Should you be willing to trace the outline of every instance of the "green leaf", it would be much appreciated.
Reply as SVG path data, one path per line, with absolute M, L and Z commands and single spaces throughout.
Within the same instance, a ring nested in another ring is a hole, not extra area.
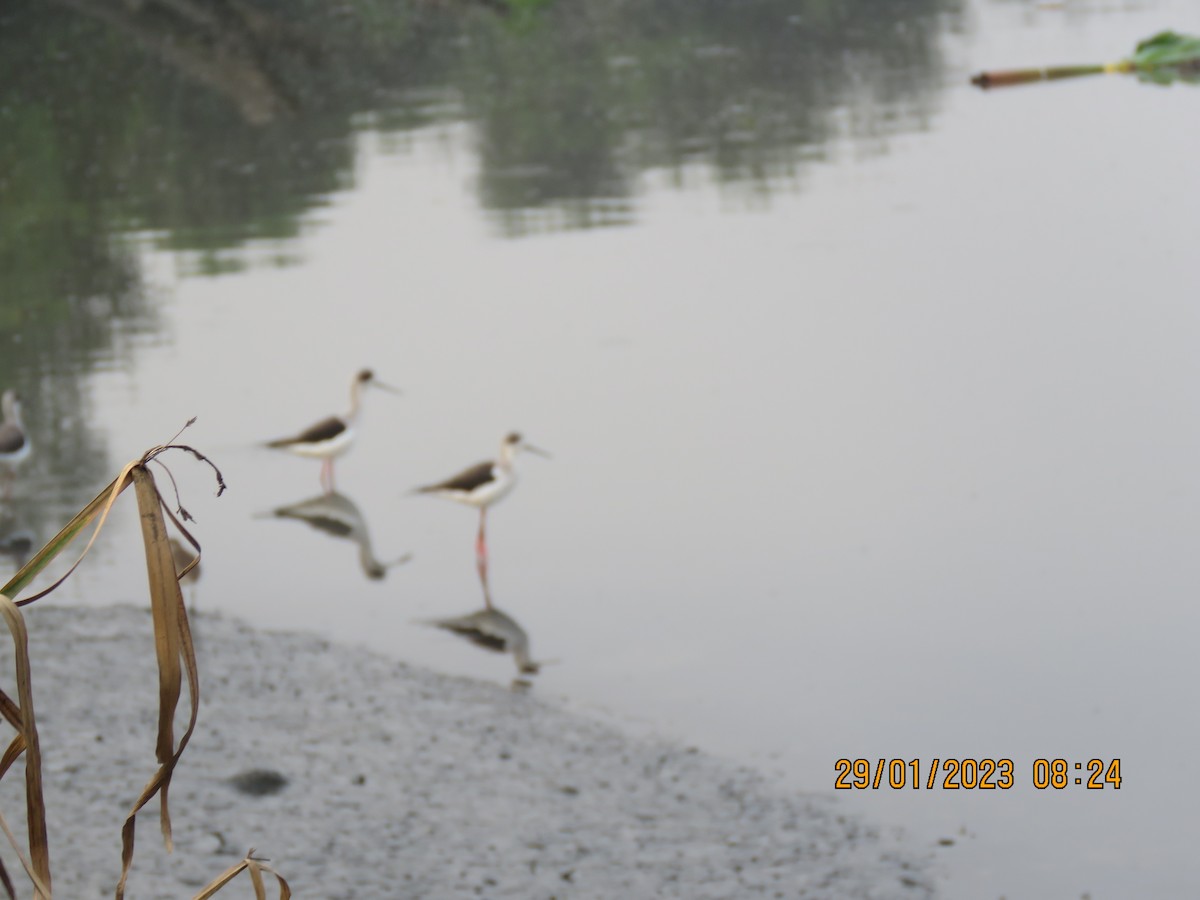
M 1200 68 L 1200 38 L 1168 31 L 1164 31 L 1140 42 L 1131 61 L 1139 70 L 1169 68 Z
M 1135 49 L 1134 61 L 1147 64 L 1175 64 L 1181 61 L 1194 61 L 1200 54 L 1200 38 L 1180 34 L 1170 31 L 1164 31 L 1140 42 Z

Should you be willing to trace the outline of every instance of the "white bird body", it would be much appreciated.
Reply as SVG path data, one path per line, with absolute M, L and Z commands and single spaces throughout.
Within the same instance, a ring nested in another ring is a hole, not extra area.
M 330 418 L 291 439 L 285 439 L 286 443 L 272 442 L 271 446 L 276 449 L 283 449 L 300 456 L 325 460 L 340 457 L 350 450 L 357 436 L 354 425 L 341 418 L 336 419 Z M 333 433 L 328 437 L 315 437 L 310 433 L 316 431 L 319 426 L 328 426 L 323 430 Z M 300 440 L 308 435 L 308 439 Z
M 511 432 L 503 438 L 498 458 L 494 461 L 481 462 L 444 481 L 417 488 L 417 492 L 441 496 L 479 509 L 480 519 L 476 542 L 476 562 L 488 609 L 491 605 L 487 574 L 486 518 L 488 508 L 511 492 L 517 481 L 513 459 L 518 451 L 525 450 L 544 456 L 550 455 L 526 443 L 518 432 Z
M 506 469 L 496 463 L 486 462 L 467 470 L 439 485 L 432 485 L 419 490 L 479 508 L 487 507 L 508 495 L 515 486 L 518 480 L 516 472 L 510 467 Z
M 438 495 L 483 510 L 507 496 L 516 485 L 518 478 L 514 466 L 514 457 L 519 450 L 527 450 L 542 456 L 546 453 L 526 443 L 520 434 L 514 432 L 507 435 L 502 442 L 497 460 L 481 462 L 443 481 L 418 488 L 418 492 Z

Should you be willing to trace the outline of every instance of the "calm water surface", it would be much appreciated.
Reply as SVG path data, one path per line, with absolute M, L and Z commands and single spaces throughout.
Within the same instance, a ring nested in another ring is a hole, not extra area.
M 45 540 L 128 460 L 198 415 L 186 439 L 216 459 L 231 489 L 214 501 L 207 471 L 181 458 L 172 466 L 206 552 L 194 603 L 270 626 L 318 631 L 441 670 L 508 682 L 513 664 L 419 623 L 479 608 L 471 510 L 406 492 L 494 453 L 501 435 L 517 427 L 555 459 L 522 458 L 520 487 L 489 519 L 494 600 L 529 631 L 535 658 L 556 660 L 536 678 L 539 693 L 769 769 L 807 791 L 832 792 L 835 759 L 1012 758 L 1013 791 L 869 791 L 843 795 L 846 805 L 931 858 L 944 897 L 1188 897 L 1200 891 L 1190 857 L 1199 780 L 1180 751 L 1200 739 L 1195 717 L 1200 438 L 1195 176 L 1199 92 L 1103 78 L 980 95 L 965 83 L 974 69 L 1116 59 L 1160 27 L 1200 32 L 1200 12 L 1183 1 L 1033 5 L 993 0 L 829 4 L 763 1 L 739 5 L 660 2 L 584 15 L 567 2 L 538 20 L 502 21 L 485 10 L 366 23 L 355 15 L 260 33 L 239 20 L 222 26 L 225 65 L 205 66 L 213 37 L 165 17 L 101 16 L 86 2 L 0 19 L 0 292 L 0 376 L 21 388 L 36 449 L 0 519 L 4 547 Z M 405 395 L 368 395 L 360 445 L 338 465 L 338 489 L 367 531 L 338 538 L 275 512 L 318 495 L 317 465 L 255 446 L 345 407 L 352 373 L 367 364 Z M 143 602 L 131 505 L 62 594 L 62 603 Z M 1120 792 L 1033 789 L 1035 758 L 1123 760 Z M 372 579 L 365 567 L 413 556 Z

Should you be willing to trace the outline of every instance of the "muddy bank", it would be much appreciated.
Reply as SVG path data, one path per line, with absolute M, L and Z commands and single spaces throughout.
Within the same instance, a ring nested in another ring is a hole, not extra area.
M 204 614 L 195 619 L 202 688 L 200 724 L 170 791 L 176 851 L 165 855 L 158 832 L 157 806 L 139 816 L 137 850 L 129 894 L 132 899 L 185 897 L 253 847 L 287 877 L 297 896 L 317 898 L 551 898 L 678 897 L 924 898 L 932 896 L 931 877 L 919 861 L 899 855 L 866 826 L 842 815 L 834 802 L 793 794 L 754 773 L 681 746 L 632 738 L 531 695 L 438 674 L 309 635 L 257 631 L 233 619 Z M 29 611 L 35 694 L 41 729 L 56 897 L 109 897 L 119 872 L 119 832 L 126 809 L 152 771 L 156 692 L 149 612 L 125 606 L 88 610 L 37 606 Z M 17 812 L 18 771 L 2 785 L 4 810 Z M 257 768 L 279 777 L 236 779 Z M 253 896 L 248 883 L 224 896 Z M 4 671 L 11 672 L 11 650 L 4 650 Z

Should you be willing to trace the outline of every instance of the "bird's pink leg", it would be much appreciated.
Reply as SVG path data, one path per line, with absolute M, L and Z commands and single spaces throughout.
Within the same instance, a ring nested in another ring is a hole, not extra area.
M 483 589 L 483 593 L 485 604 L 485 608 L 491 610 L 493 607 L 486 571 L 486 564 L 480 571 L 481 584 Z
M 322 461 L 320 476 L 320 483 L 325 493 L 329 494 L 333 493 L 333 477 L 332 458 L 327 458 Z
M 476 557 L 477 569 L 484 593 L 485 604 L 488 609 L 492 607 L 488 577 L 488 567 L 486 537 L 486 507 L 481 507 L 480 514 L 480 524 L 476 544 Z
M 481 507 L 480 512 L 480 521 L 476 544 L 477 565 L 486 569 L 487 557 L 486 534 L 486 507 Z

